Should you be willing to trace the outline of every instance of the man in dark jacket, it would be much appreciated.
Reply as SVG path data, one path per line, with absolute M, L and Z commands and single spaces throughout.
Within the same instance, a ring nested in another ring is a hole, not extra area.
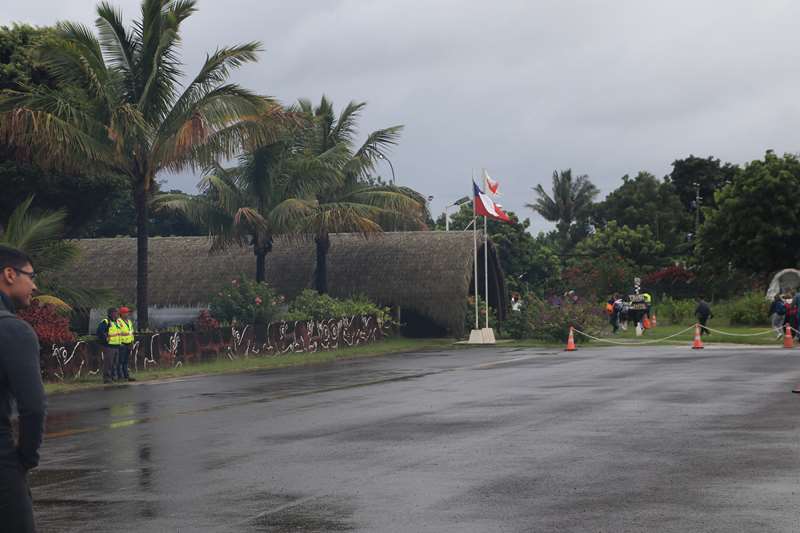
M 38 339 L 30 325 L 15 316 L 15 310 L 29 306 L 33 293 L 37 288 L 34 281 L 35 275 L 30 258 L 21 252 L 4 246 L 0 246 L 0 530 L 11 532 L 31 532 L 35 529 L 30 492 L 27 481 L 27 472 L 38 465 L 39 459 L 38 451 L 42 441 L 46 408 L 44 388 L 41 380 Z M 15 444 L 11 424 L 12 402 L 16 403 L 19 419 L 19 436 Z
M 117 326 L 118 311 L 116 307 L 107 309 L 107 318 L 102 320 L 99 324 L 96 333 L 99 345 L 101 346 L 103 361 L 103 383 L 109 383 L 117 379 L 116 371 L 118 365 L 119 333 Z
M 697 299 L 698 304 L 695 313 L 696 316 L 700 325 L 701 335 L 708 334 L 710 333 L 706 326 L 709 318 L 713 317 L 709 304 L 701 298 Z

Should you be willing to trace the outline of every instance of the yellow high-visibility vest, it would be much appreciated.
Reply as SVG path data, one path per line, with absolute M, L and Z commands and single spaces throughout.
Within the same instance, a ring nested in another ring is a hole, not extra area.
M 108 339 L 108 344 L 111 346 L 118 346 L 122 344 L 121 339 L 121 332 L 116 322 L 112 322 L 107 318 L 101 322 L 108 324 L 108 331 L 107 335 Z
M 134 340 L 134 329 L 132 321 L 129 318 L 127 321 L 121 318 L 117 318 L 117 326 L 120 331 L 120 344 L 125 345 L 129 344 L 133 344 Z

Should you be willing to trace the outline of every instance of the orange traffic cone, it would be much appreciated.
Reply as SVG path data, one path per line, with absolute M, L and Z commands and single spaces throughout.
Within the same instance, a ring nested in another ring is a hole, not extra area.
M 785 329 L 785 333 L 783 345 L 784 348 L 793 348 L 793 339 L 792 332 L 791 328 L 789 324 L 786 324 Z
M 704 347 L 701 338 L 700 330 L 700 326 L 696 325 L 692 349 L 703 349 Z
M 657 321 L 656 316 L 654 313 L 651 320 L 651 324 L 654 329 L 657 325 Z
M 570 327 L 569 334 L 565 351 L 576 351 L 576 346 L 574 340 L 573 327 Z

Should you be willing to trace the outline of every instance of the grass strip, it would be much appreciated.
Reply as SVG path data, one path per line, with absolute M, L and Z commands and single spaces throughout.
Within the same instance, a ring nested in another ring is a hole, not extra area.
M 394 337 L 384 341 L 363 345 L 313 353 L 292 353 L 277 355 L 239 357 L 233 360 L 222 356 L 215 360 L 191 364 L 182 365 L 176 368 L 156 368 L 138 371 L 135 375 L 138 382 L 144 382 L 202 375 L 226 374 L 323 364 L 345 359 L 372 357 L 407 352 L 415 352 L 453 347 L 453 339 L 411 339 L 399 337 Z M 102 383 L 102 377 L 98 376 L 83 376 L 77 379 L 68 379 L 62 382 L 45 383 L 45 390 L 48 395 L 105 387 L 116 386 Z

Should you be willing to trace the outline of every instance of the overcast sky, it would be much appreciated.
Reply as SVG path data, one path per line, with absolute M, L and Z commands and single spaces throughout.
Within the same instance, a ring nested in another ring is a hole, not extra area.
M 218 46 L 253 40 L 264 43 L 260 61 L 235 73 L 234 80 L 289 104 L 301 96 L 317 100 L 326 93 L 339 109 L 350 100 L 369 102 L 361 121 L 362 133 L 395 124 L 405 124 L 403 138 L 391 155 L 398 181 L 433 197 L 434 217 L 447 204 L 471 192 L 470 176 L 484 167 L 500 182 L 504 207 L 531 218 L 535 229 L 548 227 L 523 204 L 534 199 L 530 188 L 542 182 L 548 190 L 553 169 L 572 168 L 575 173 L 588 175 L 604 194 L 617 187 L 623 174 L 647 170 L 660 177 L 669 172 L 671 161 L 691 154 L 716 157 L 739 164 L 762 156 L 769 147 L 780 153 L 798 151 L 800 132 L 800 31 L 800 2 L 785 0 L 658 0 L 605 1 L 545 0 L 483 2 L 463 0 L 293 0 L 199 0 L 199 12 L 183 23 L 183 56 L 189 73 L 195 73 L 207 53 Z M 64 19 L 93 23 L 95 1 L 86 0 L 31 0 L 3 2 L 0 25 L 20 21 L 45 26 Z M 197 179 L 189 175 L 169 178 L 169 186 L 193 192 Z M 127 18 L 138 17 L 139 0 L 116 0 Z M 381 172 L 388 179 L 391 170 L 382 167 Z

